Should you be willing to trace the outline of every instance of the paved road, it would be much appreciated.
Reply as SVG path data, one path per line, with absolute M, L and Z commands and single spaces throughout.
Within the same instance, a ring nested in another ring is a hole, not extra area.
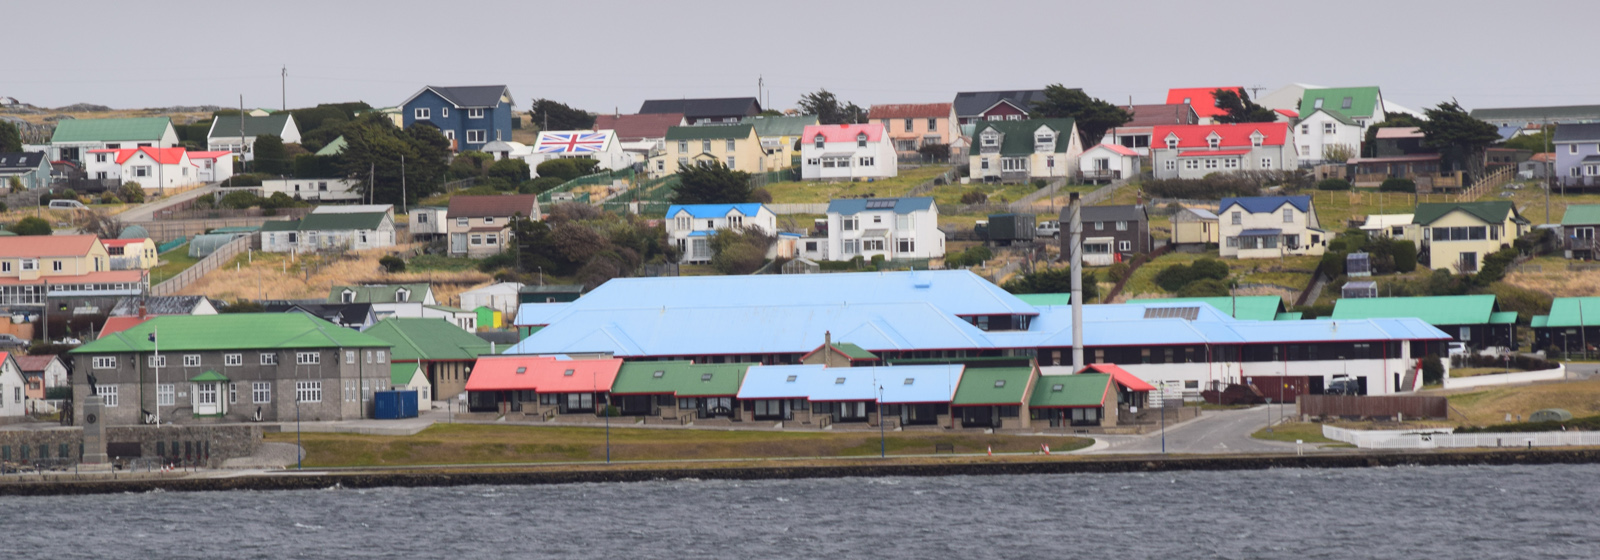
M 190 200 L 206 194 L 215 193 L 218 189 L 217 184 L 209 184 L 203 187 L 184 192 L 158 201 L 147 203 L 127 210 L 115 216 L 124 223 L 148 222 L 153 220 L 154 213 L 160 210 L 184 201 Z
M 1247 409 L 1206 411 L 1197 419 L 1170 427 L 1165 431 L 1166 449 L 1167 453 L 1245 453 L 1294 451 L 1295 444 L 1254 439 L 1250 435 L 1268 424 L 1268 412 L 1264 405 Z M 1159 430 L 1150 434 L 1135 436 L 1095 436 L 1108 442 L 1108 447 L 1091 451 L 1092 454 L 1118 454 L 1159 453 L 1162 449 L 1162 436 Z M 1277 422 L 1278 406 L 1271 409 L 1273 420 Z
M 1587 379 L 1600 373 L 1600 363 L 1577 363 L 1569 362 L 1565 364 L 1568 371 L 1568 377 L 1572 379 Z

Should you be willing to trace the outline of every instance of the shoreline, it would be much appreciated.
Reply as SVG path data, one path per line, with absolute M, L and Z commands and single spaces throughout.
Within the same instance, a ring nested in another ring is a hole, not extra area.
M 0 496 L 80 495 L 161 491 L 296 490 L 333 488 L 432 487 L 475 485 L 527 485 L 649 481 L 679 479 L 751 480 L 861 477 L 1117 473 L 1177 471 L 1258 470 L 1277 468 L 1360 468 L 1410 466 L 1600 464 L 1600 449 L 1587 449 L 1452 451 L 1409 453 L 1280 454 L 1240 456 L 1153 456 L 1013 461 L 964 461 L 929 463 L 707 467 L 623 468 L 603 466 L 552 470 L 533 467 L 501 467 L 491 464 L 427 470 L 315 472 L 285 471 L 222 477 L 69 480 L 0 483 Z

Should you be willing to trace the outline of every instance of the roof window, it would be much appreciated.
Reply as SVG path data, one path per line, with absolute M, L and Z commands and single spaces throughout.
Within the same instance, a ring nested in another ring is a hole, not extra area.
M 1347 96 L 1342 99 L 1341 108 L 1348 109 L 1352 108 L 1353 101 L 1352 97 Z
M 564 371 L 563 375 L 566 376 L 573 376 L 575 372 L 574 371 L 573 369 L 568 369 Z
M 997 380 L 994 384 L 995 389 L 996 388 L 1002 388 L 1005 386 L 1006 382 L 1005 380 Z
M 515 370 L 517 374 L 525 374 L 527 369 L 526 367 L 519 367 Z
M 1051 392 L 1061 392 L 1064 388 L 1064 384 L 1054 384 L 1051 388 Z
M 1323 98 L 1318 98 L 1314 100 L 1313 108 L 1317 109 L 1321 109 L 1323 106 Z
M 883 200 L 871 200 L 867 201 L 866 206 L 867 209 L 893 209 L 896 205 L 896 200 L 892 199 Z
M 798 376 L 794 375 L 788 375 L 786 381 L 787 382 L 791 383 L 796 381 Z
M 837 385 L 844 384 L 846 380 L 846 378 L 842 377 L 837 377 L 835 381 L 836 386 Z
M 707 382 L 711 381 L 713 377 L 713 373 L 706 373 L 702 374 L 701 378 L 703 382 Z
M 653 378 L 662 378 L 664 375 L 664 371 L 660 370 L 657 370 L 653 372 Z
M 913 385 L 915 380 L 914 378 L 909 378 L 909 377 L 904 379 L 904 385 Z

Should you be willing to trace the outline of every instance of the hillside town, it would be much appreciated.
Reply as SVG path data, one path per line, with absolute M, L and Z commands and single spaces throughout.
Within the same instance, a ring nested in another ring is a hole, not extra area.
M 41 108 L 10 98 L 0 113 L 0 304 L 11 319 L 0 323 L 0 472 L 41 472 L 70 468 L 222 467 L 249 463 L 269 443 L 295 442 L 305 422 L 324 432 L 414 434 L 436 422 L 605 428 L 628 428 L 918 435 L 1055 435 L 1098 448 L 1267 403 L 1269 424 L 1302 436 L 1273 443 L 1362 444 L 1326 430 L 1391 430 L 1395 442 L 1429 431 L 1591 417 L 1600 409 L 1586 381 L 1600 349 L 1600 300 L 1594 233 L 1600 225 L 1600 106 L 1405 107 L 1374 84 L 1173 87 L 1163 99 L 1106 101 L 1059 82 L 1025 90 L 975 90 L 862 107 L 820 88 L 791 103 L 758 96 L 645 98 L 635 110 L 587 111 L 585 99 L 548 100 L 501 85 L 413 85 L 377 101 L 324 102 L 306 108 L 194 107 L 124 111 Z M 1464 389 L 1537 392 L 1513 405 L 1469 406 L 1453 397 Z

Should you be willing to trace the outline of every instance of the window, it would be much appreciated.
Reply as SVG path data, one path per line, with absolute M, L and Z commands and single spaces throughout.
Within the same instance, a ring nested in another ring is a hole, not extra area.
M 735 151 L 736 147 L 735 144 L 735 140 L 730 139 L 726 140 L 725 151 L 731 152 Z
M 153 355 L 147 357 L 147 366 L 152 368 L 161 367 L 166 367 L 166 356 L 157 356 Z
M 1224 169 L 1238 169 L 1240 164 L 1239 159 L 1237 158 L 1227 158 L 1223 160 L 1223 165 Z
M 1323 125 L 1324 134 L 1334 134 L 1336 131 L 1336 123 L 1328 122 Z
M 442 107 L 441 110 L 441 117 L 444 118 L 448 118 L 449 114 L 449 108 L 447 107 Z
M 316 365 L 320 364 L 320 352 L 297 352 L 296 357 L 296 361 L 297 365 Z
M 96 394 L 102 398 L 103 402 L 103 406 L 109 408 L 118 406 L 118 387 L 114 385 L 96 385 Z
M 345 364 L 352 364 L 356 363 L 356 351 L 347 350 L 345 353 Z M 369 362 L 370 364 L 370 357 Z
M 904 119 L 903 128 L 904 132 L 913 132 L 913 119 L 908 118 Z
M 257 381 L 252 383 L 252 402 L 255 404 L 263 404 L 270 403 L 271 398 L 272 386 L 270 382 Z
M 1185 162 L 1185 169 L 1194 170 L 1199 169 L 1200 165 L 1199 160 L 1195 159 L 1186 159 Z
M 897 250 L 903 253 L 915 252 L 915 243 L 914 238 L 899 238 Z
M 259 361 L 260 365 L 277 365 L 276 354 L 274 353 L 261 353 L 259 356 Z
M 1119 251 L 1127 252 L 1131 250 L 1131 241 L 1125 240 L 1121 240 L 1119 243 Z
M 819 134 L 814 137 L 814 147 L 820 149 L 824 148 L 825 144 L 825 136 Z
M 470 236 L 471 240 L 471 245 L 482 245 L 482 234 L 473 234 Z
M 377 353 L 377 362 L 381 364 L 386 362 L 386 351 L 380 350 Z
M 981 158 L 980 165 L 980 169 L 985 170 L 990 169 L 990 163 L 988 158 Z
M 1205 169 L 1217 169 L 1217 160 L 1213 158 L 1214 159 L 1205 159 Z
M 868 240 L 862 240 L 862 251 L 884 251 L 884 241 L 881 239 L 870 239 Z
M 937 132 L 938 127 L 937 124 L 937 118 L 927 118 L 927 132 Z
M 1231 212 L 1231 220 L 1233 225 L 1242 225 L 1242 212 L 1238 211 Z
M 160 406 L 173 406 L 175 402 L 175 385 L 171 384 L 162 384 L 157 386 L 157 404 Z
M 1096 231 L 1104 231 L 1105 222 L 1098 221 L 1094 223 L 1094 227 Z
M 864 167 L 869 167 L 875 165 L 875 157 L 863 157 L 859 158 L 858 165 Z
M 1164 168 L 1169 171 L 1177 169 L 1177 162 L 1174 160 L 1167 160 L 1164 165 Z
M 1294 219 L 1294 210 L 1291 208 L 1284 208 L 1282 214 L 1282 218 L 1284 223 L 1293 223 Z
M 1207 138 L 1208 147 L 1215 149 L 1220 147 L 1220 137 L 1215 135 L 1214 135 Z
M 726 156 L 726 164 L 728 168 L 732 169 L 736 167 L 735 161 L 735 156 Z
M 183 355 L 183 367 L 197 367 L 201 366 L 201 355 Z
M 98 357 L 94 357 L 92 361 L 93 369 L 115 369 L 117 366 L 117 358 L 109 356 L 102 356 Z
M 843 253 L 849 255 L 860 254 L 859 240 L 843 240 L 843 246 L 842 244 Z
M 228 402 L 230 405 L 237 404 L 238 396 L 237 383 L 230 383 L 228 385 Z
M 688 140 L 679 140 L 678 143 L 678 153 L 685 153 L 689 150 L 688 145 Z
M 482 129 L 470 129 L 466 131 L 466 143 L 482 143 L 486 142 L 486 130 Z
M 1579 149 L 1577 144 L 1569 144 L 1569 154 L 1579 154 Z
M 1263 157 L 1260 161 L 1260 169 L 1271 169 L 1273 164 L 1272 158 L 1268 157 Z
M 471 119 L 479 119 L 483 118 L 485 113 L 483 108 L 468 108 L 467 111 L 467 117 Z
M 1310 135 L 1310 129 L 1309 124 L 1302 124 L 1300 127 L 1300 133 L 1303 135 Z
M 1115 229 L 1118 231 L 1127 231 L 1128 227 L 1128 223 L 1125 221 L 1117 221 L 1115 224 Z
M 895 224 L 896 222 L 896 230 L 903 231 L 908 231 L 913 229 L 914 224 L 913 217 L 909 215 L 896 215 Z
M 317 403 L 321 402 L 322 390 L 322 385 L 321 381 L 296 381 L 296 396 L 297 402 Z
M 711 152 L 711 140 L 702 140 L 702 146 L 701 151 L 705 153 Z
M 997 146 L 998 142 L 998 135 L 993 133 L 990 133 L 983 135 L 982 140 L 984 146 L 989 147 Z
M 867 135 L 864 133 L 858 133 L 856 139 L 858 147 L 866 147 L 867 143 Z
M 498 234 L 494 234 L 485 234 L 485 244 L 490 245 L 498 245 Z
M 1174 138 L 1166 138 L 1166 144 L 1168 149 L 1176 149 L 1179 142 L 1177 138 L 1173 137 Z
M 859 227 L 859 217 L 853 216 L 842 218 L 842 231 L 856 231 Z
M 63 261 L 59 260 L 52 260 L 52 271 L 57 272 L 61 272 L 64 268 Z
M 20 267 L 19 267 L 21 271 L 33 271 L 38 269 L 38 263 L 37 259 L 19 259 Z
M 416 108 L 414 111 L 414 120 L 426 120 L 431 118 L 430 109 L 426 108 Z
M 1352 108 L 1353 101 L 1352 97 L 1347 96 L 1342 99 L 1341 108 L 1344 109 L 1348 109 Z

